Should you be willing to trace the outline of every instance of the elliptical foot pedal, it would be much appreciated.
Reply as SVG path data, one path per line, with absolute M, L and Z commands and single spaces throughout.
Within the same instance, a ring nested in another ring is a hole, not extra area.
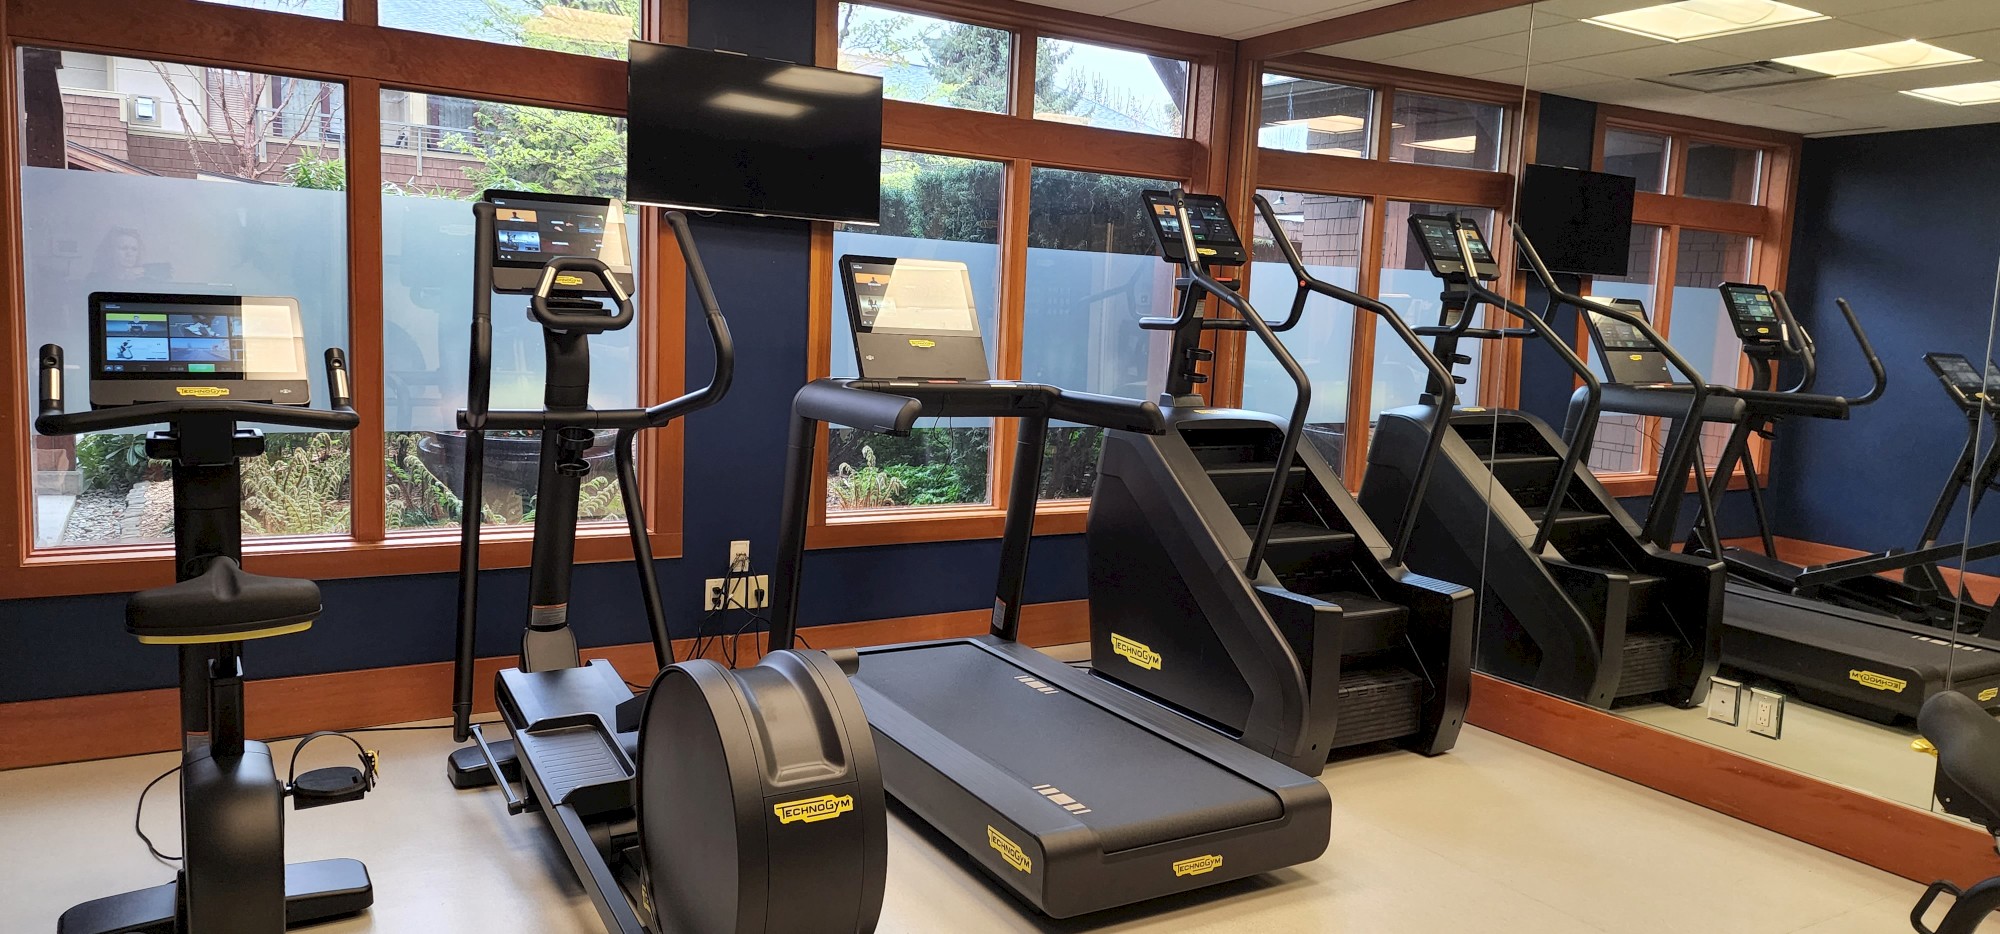
M 494 786 L 495 781 L 479 748 L 474 745 L 455 748 L 449 756 L 447 772 L 451 785 L 459 790 Z M 520 778 L 519 764 L 513 740 L 492 740 L 487 744 L 500 763 L 503 778 L 509 782 L 518 782 Z

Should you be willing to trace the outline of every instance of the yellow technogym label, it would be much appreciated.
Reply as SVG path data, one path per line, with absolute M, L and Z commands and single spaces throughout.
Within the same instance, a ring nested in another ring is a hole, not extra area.
M 1159 653 L 1152 651 L 1149 646 L 1113 632 L 1110 638 L 1113 652 L 1140 668 L 1157 671 L 1162 669 L 1162 659 Z
M 1640 361 L 1644 359 L 1642 354 L 1631 354 L 1629 358 L 1633 361 Z
M 583 284 L 583 279 L 579 276 L 568 274 L 559 274 L 555 280 L 557 284 L 565 286 L 579 286 Z
M 1000 854 L 1001 858 L 1013 868 L 1024 873 L 1032 873 L 1032 862 L 1029 856 L 1013 841 L 989 824 L 987 828 L 989 846 Z
M 1984 689 L 1977 696 L 1977 700 L 1981 702 L 1988 702 L 2000 697 L 2000 687 Z
M 1172 864 L 1175 877 L 1194 876 L 1208 873 L 1220 868 L 1223 864 L 1224 858 L 1218 854 L 1209 854 L 1178 861 Z
M 1849 670 L 1848 677 L 1853 681 L 1864 686 L 1877 690 L 1898 693 L 1904 692 L 1908 685 L 1908 681 L 1864 670 Z
M 230 395 L 230 390 L 225 387 L 201 386 L 182 386 L 174 388 L 177 394 L 185 397 L 208 398 L 224 397 Z
M 854 798 L 850 795 L 822 795 L 818 797 L 776 804 L 772 809 L 782 825 L 797 822 L 810 823 L 833 819 L 854 809 Z
M 936 347 L 936 342 L 928 339 L 909 339 L 908 344 L 913 347 L 925 349 Z

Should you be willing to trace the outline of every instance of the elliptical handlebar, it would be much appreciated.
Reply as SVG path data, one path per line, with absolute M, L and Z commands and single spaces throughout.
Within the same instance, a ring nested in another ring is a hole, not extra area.
M 1790 393 L 1812 393 L 1817 380 L 1817 346 L 1810 333 L 1803 328 L 1791 310 L 1783 292 L 1771 290 L 1773 305 L 1780 317 L 1783 338 L 1781 345 L 1785 353 L 1797 358 L 1803 366 L 1798 382 L 1784 391 Z
M 559 256 L 545 263 L 542 277 L 531 297 L 530 306 L 531 314 L 538 323 L 552 330 L 597 333 L 622 329 L 632 322 L 634 315 L 633 302 L 607 264 L 597 257 L 579 256 Z M 611 315 L 583 312 L 565 312 L 551 307 L 550 300 L 562 273 L 571 270 L 590 272 L 600 278 L 616 311 Z
M 351 431 L 359 425 L 359 415 L 352 409 L 346 359 L 340 348 L 328 348 L 324 356 L 331 408 L 324 410 L 261 402 L 194 400 L 183 402 L 153 402 L 65 414 L 64 352 L 57 344 L 45 344 L 39 349 L 40 396 L 35 428 L 40 435 L 71 435 L 171 422 L 184 415 L 226 416 L 236 420 L 326 431 Z
M 1885 367 L 1848 301 L 1843 298 L 1836 298 L 1836 305 L 1840 309 L 1857 341 L 1871 370 L 1873 382 L 1869 391 L 1860 397 L 1848 400 L 1850 408 L 1868 405 L 1880 399 L 1886 391 L 1887 379 Z

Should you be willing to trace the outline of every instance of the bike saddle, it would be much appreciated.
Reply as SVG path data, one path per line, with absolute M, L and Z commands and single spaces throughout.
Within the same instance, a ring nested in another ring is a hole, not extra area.
M 202 574 L 184 581 L 134 594 L 127 606 L 127 630 L 144 643 L 184 644 L 239 641 L 281 635 L 306 629 L 322 610 L 319 586 L 310 580 L 264 576 L 245 572 L 232 557 L 216 557 Z
M 1946 691 L 1930 697 L 1922 707 L 1917 721 L 1922 735 L 1937 749 L 1940 777 L 1937 790 L 1948 811 L 1990 824 L 2000 823 L 2000 722 L 1969 697 L 1955 691 Z

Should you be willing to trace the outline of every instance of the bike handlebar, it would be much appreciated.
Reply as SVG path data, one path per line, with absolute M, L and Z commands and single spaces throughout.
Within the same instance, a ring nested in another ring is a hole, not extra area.
M 64 413 L 65 386 L 63 350 L 56 344 L 45 344 L 39 351 L 41 398 L 34 428 L 42 435 L 71 435 L 172 422 L 186 415 L 225 416 L 235 420 L 328 431 L 351 431 L 359 425 L 359 417 L 351 405 L 351 387 L 344 353 L 338 348 L 330 348 L 324 353 L 331 409 L 323 410 L 261 402 L 199 400 L 145 403 L 73 413 Z

